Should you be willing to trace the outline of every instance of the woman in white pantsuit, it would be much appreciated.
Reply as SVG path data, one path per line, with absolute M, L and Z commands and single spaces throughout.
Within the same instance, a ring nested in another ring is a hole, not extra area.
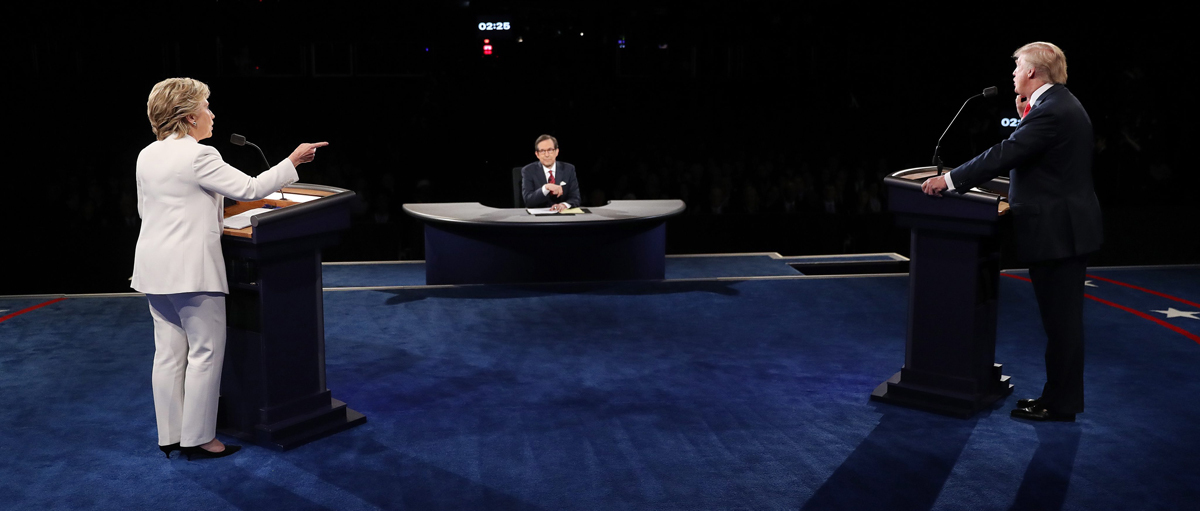
M 148 100 L 148 118 L 157 139 L 139 153 L 136 170 L 138 208 L 142 223 L 136 248 L 132 287 L 147 295 L 154 324 L 155 350 L 152 384 L 160 448 L 167 456 L 177 449 L 192 457 L 224 457 L 237 451 L 240 446 L 224 445 L 215 436 L 217 406 L 225 345 L 225 295 L 228 290 L 220 242 L 223 225 L 223 196 L 241 200 L 257 200 L 297 180 L 296 165 L 313 160 L 316 149 L 328 143 L 302 144 L 285 160 L 254 178 L 225 163 L 215 149 L 197 142 L 212 136 L 214 115 L 208 105 L 209 87 L 191 78 L 171 78 L 154 85 Z

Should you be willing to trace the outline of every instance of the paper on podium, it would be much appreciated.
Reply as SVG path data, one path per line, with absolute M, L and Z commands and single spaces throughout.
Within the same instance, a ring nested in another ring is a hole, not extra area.
M 276 192 L 267 196 L 266 199 L 279 200 L 287 200 L 292 202 L 301 203 L 308 202 L 322 197 L 319 196 L 309 195 L 305 195 L 293 192 L 288 192 L 287 194 L 283 194 Z
M 251 217 L 263 213 L 271 211 L 271 209 L 261 208 L 255 208 L 224 219 L 224 227 L 232 229 L 240 229 L 248 227 L 251 225 Z

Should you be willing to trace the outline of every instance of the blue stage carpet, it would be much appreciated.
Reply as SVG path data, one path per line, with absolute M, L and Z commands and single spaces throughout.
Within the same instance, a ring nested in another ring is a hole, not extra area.
M 898 257 L 890 254 L 872 254 L 790 257 L 783 257 L 776 254 L 757 253 L 753 254 L 734 254 L 666 256 L 665 280 L 700 279 L 775 276 L 796 276 L 802 274 L 790 266 L 789 262 L 817 263 L 894 261 Z M 327 263 L 323 265 L 323 285 L 327 288 L 366 287 L 400 287 L 425 285 L 425 266 L 423 261 L 393 261 L 389 262 L 348 263 Z
M 965 421 L 867 401 L 871 390 L 903 365 L 907 278 L 885 277 L 399 289 L 325 292 L 328 384 L 334 395 L 368 417 L 368 424 L 284 453 L 251 446 L 229 459 L 191 462 L 164 458 L 157 449 L 150 381 L 152 328 L 144 297 L 70 298 L 0 322 L 0 509 L 543 509 L 547 510 L 902 509 L 1187 509 L 1200 500 L 1198 380 L 1200 319 L 1152 311 L 1200 312 L 1200 267 L 1160 269 L 1093 269 L 1087 304 L 1087 410 L 1077 423 L 1034 424 L 1007 417 L 1016 398 L 1035 396 L 1042 383 L 1042 335 L 1031 286 L 1015 278 L 1001 278 L 997 356 L 1018 390 L 996 409 Z M 46 300 L 0 298 L 0 318 Z

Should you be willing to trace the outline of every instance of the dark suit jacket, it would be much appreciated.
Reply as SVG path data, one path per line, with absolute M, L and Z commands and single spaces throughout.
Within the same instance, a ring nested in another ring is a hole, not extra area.
M 544 208 L 560 202 L 566 202 L 572 207 L 577 207 L 581 205 L 581 199 L 580 190 L 574 166 L 566 162 L 556 161 L 555 181 L 563 186 L 563 195 L 560 197 L 544 194 L 541 189 L 547 182 L 544 170 L 540 162 L 531 163 L 522 168 L 522 194 L 526 208 Z
M 1010 202 L 1016 237 L 1017 257 L 1027 263 L 1083 255 L 1096 251 L 1103 241 L 1101 210 L 1093 188 L 1092 167 L 1094 148 L 1093 129 L 1088 114 L 1076 98 L 1064 85 L 1054 85 L 1040 96 L 1037 103 L 1011 136 L 950 173 L 956 191 L 965 191 L 1006 172 L 1010 178 Z

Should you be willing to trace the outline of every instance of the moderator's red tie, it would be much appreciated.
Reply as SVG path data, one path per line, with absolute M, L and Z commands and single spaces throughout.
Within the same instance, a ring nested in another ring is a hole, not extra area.
M 552 169 L 549 173 L 548 183 L 553 184 L 555 184 L 554 174 Z

